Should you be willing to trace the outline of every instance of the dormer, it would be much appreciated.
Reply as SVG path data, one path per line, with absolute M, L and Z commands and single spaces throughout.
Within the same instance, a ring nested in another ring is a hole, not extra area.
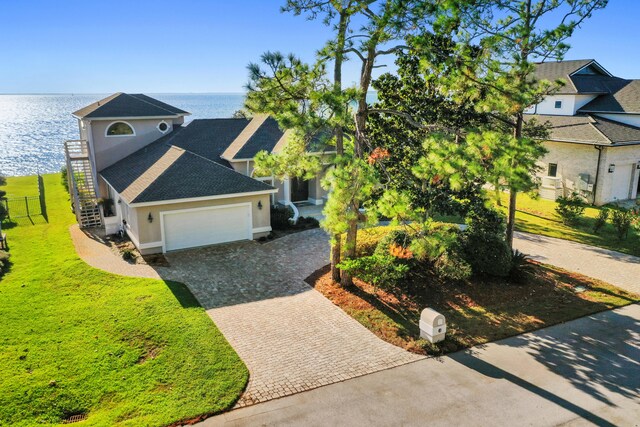
M 575 115 L 578 110 L 601 95 L 608 94 L 617 89 L 620 79 L 615 77 L 596 61 L 591 59 L 575 60 L 540 63 L 536 64 L 535 78 L 540 81 L 544 80 L 552 82 L 562 80 L 565 84 L 556 92 L 546 98 L 540 103 L 526 110 L 526 114 L 536 114 L 570 116 Z
M 143 94 L 128 94 L 119 92 L 76 111 L 73 116 L 78 119 L 79 125 L 80 137 L 88 142 L 92 162 L 98 172 L 162 137 L 171 133 L 175 127 L 184 124 L 184 119 L 189 113 Z

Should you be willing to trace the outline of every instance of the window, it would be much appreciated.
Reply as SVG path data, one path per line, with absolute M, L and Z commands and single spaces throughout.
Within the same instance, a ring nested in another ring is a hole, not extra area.
M 562 101 L 555 101 L 555 108 L 558 109 L 562 108 Z
M 131 125 L 125 122 L 116 122 L 110 125 L 109 125 L 106 131 L 106 136 L 119 136 L 136 135 Z
M 548 168 L 548 176 L 551 177 L 556 177 L 557 175 L 557 164 L 551 163 L 549 163 Z
M 162 133 L 166 133 L 169 129 L 169 126 L 164 120 L 157 125 L 157 129 Z

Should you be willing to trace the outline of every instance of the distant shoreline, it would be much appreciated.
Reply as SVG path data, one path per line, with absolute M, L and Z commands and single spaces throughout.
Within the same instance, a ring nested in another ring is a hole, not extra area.
M 6 95 L 15 96 L 58 96 L 62 95 L 69 96 L 73 96 L 106 95 L 111 93 L 109 92 L 92 92 L 88 93 L 80 92 L 74 92 L 72 93 L 0 93 L 0 96 Z M 143 92 L 152 95 L 246 95 L 246 92 Z

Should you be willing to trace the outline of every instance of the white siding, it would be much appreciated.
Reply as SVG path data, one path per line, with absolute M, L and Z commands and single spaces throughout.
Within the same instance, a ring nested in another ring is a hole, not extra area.
M 640 127 L 640 114 L 605 114 L 599 113 L 596 115 L 610 120 L 619 122 L 627 124 L 634 126 Z
M 526 113 L 531 114 L 563 115 L 568 116 L 575 115 L 577 110 L 595 98 L 595 95 L 551 95 L 546 98 L 539 104 L 526 110 Z M 560 100 L 562 104 L 561 108 L 555 108 L 555 102 Z

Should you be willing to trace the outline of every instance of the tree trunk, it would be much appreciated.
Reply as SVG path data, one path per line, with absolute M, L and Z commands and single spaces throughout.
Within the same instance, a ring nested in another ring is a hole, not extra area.
M 344 56 L 344 51 L 346 40 L 346 36 L 349 20 L 349 16 L 348 11 L 343 9 L 340 13 L 338 28 L 337 40 L 334 64 L 334 90 L 337 96 L 342 92 L 342 67 Z M 341 260 L 341 237 L 340 233 L 333 236 L 333 244 L 331 250 L 331 276 L 333 281 L 337 283 L 341 283 L 341 271 L 337 266 Z M 343 141 L 344 135 L 342 127 L 339 125 L 335 127 L 336 149 L 336 154 L 341 157 L 344 153 L 344 146 Z
M 513 249 L 513 240 L 515 225 L 515 218 L 517 203 L 517 190 L 512 187 L 511 186 L 510 191 L 509 208 L 506 235 L 506 241 L 510 249 Z M 514 137 L 518 139 L 522 138 L 523 122 L 523 114 L 518 112 L 516 119 L 516 124 L 514 128 Z
M 346 243 L 346 252 L 345 254 L 346 258 L 351 259 L 355 258 L 356 254 L 356 250 L 357 232 L 358 231 L 357 224 L 358 226 L 357 220 L 349 222 L 349 228 L 347 232 Z M 346 271 L 342 271 L 341 276 L 341 286 L 347 288 L 353 285 L 353 279 L 350 273 Z
M 513 249 L 513 238 L 515 223 L 515 219 L 517 196 L 517 191 L 513 188 L 511 188 L 510 191 L 509 206 L 507 227 L 506 234 L 506 240 L 508 245 L 511 250 Z

